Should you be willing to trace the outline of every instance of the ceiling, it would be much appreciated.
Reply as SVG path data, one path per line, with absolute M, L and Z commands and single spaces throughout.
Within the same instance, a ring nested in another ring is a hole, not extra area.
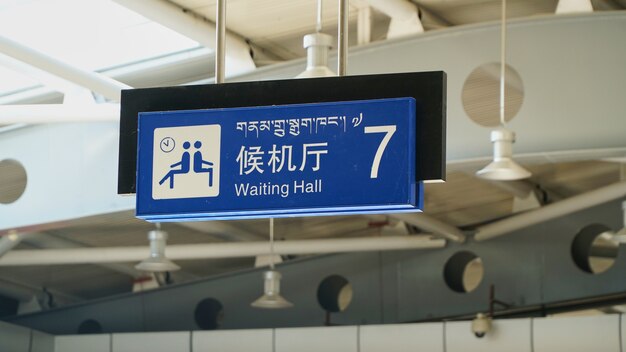
M 256 64 L 263 65 L 303 57 L 302 36 L 315 30 L 316 5 L 314 0 L 228 0 L 228 30 L 248 40 L 254 49 Z M 132 267 L 135 263 L 126 263 L 119 267 L 96 265 L 72 265 L 13 267 L 0 267 L 0 288 L 4 283 L 40 291 L 44 287 L 59 301 L 78 301 L 98 298 L 131 291 L 133 282 Z M 425 211 L 437 219 L 467 231 L 480 225 L 513 215 L 514 195 L 496 184 L 477 179 L 471 172 L 449 172 L 446 184 L 427 184 L 425 190 Z M 63 247 L 106 247 L 147 245 L 147 233 L 155 226 L 135 218 L 133 212 L 123 212 L 67 221 L 63 226 L 50 229 L 24 241 L 17 249 Z M 534 177 L 527 182 L 537 190 L 541 202 L 553 202 L 621 180 L 619 163 L 600 161 L 584 162 L 554 163 L 528 166 Z M 334 217 L 293 218 L 277 220 L 276 235 L 279 240 L 368 236 L 382 236 L 393 234 L 422 233 L 421 229 L 403 224 L 385 216 L 340 216 Z M 268 220 L 244 220 L 228 222 L 168 223 L 162 226 L 169 234 L 168 244 L 187 244 L 250 240 L 268 240 Z M 426 31 L 497 20 L 500 14 L 500 0 L 412 0 L 421 10 Z M 177 262 L 183 269 L 173 274 L 173 282 L 182 282 L 198 278 L 254 267 L 254 257 L 212 260 L 191 260 Z M 508 15 L 513 18 L 552 14 L 556 8 L 557 0 L 510 0 Z M 174 0 L 175 4 L 213 21 L 215 10 L 215 0 Z M 19 172 L 4 172 L 0 171 L 0 193 L 12 194 L 24 185 Z M 337 10 L 336 1 L 324 0 L 323 32 L 336 33 Z M 374 8 L 372 19 L 372 41 L 384 40 L 389 18 Z M 617 10 L 626 8 L 626 0 L 594 0 L 595 10 Z M 359 9 L 364 6 L 362 1 L 351 1 L 351 45 L 356 45 L 356 23 Z M 169 77 L 166 81 L 151 80 L 150 85 L 167 85 L 176 80 Z M 193 80 L 211 76 L 211 70 L 205 70 Z M 0 13 L 3 8 L 5 1 L 0 1 Z

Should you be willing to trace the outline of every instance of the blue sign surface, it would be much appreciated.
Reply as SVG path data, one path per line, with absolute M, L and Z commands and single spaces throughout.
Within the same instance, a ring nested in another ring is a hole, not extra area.
M 415 179 L 415 118 L 415 100 L 411 98 L 388 99 L 328 103 L 166 112 L 147 112 L 139 114 L 138 137 L 137 216 L 146 220 L 171 221 L 223 219 L 418 211 L 422 208 L 422 184 Z

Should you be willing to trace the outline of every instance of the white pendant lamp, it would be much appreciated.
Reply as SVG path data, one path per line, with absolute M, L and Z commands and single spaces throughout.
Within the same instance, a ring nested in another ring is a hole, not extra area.
M 160 230 L 160 224 L 157 224 L 157 229 L 153 230 L 148 233 L 148 238 L 150 242 L 150 256 L 135 266 L 137 270 L 149 272 L 166 272 L 179 270 L 181 268 L 165 256 L 165 249 L 168 236 L 167 232 Z
M 284 298 L 280 293 L 280 281 L 282 276 L 279 272 L 275 270 L 273 261 L 274 251 L 273 245 L 274 241 L 274 219 L 270 217 L 270 270 L 265 271 L 263 275 L 264 279 L 264 294 L 258 299 L 251 303 L 251 306 L 256 308 L 273 309 L 289 308 L 294 306 L 293 304 Z
M 303 45 L 307 52 L 307 66 L 305 71 L 299 74 L 296 78 L 304 78 L 327 77 L 338 76 L 328 68 L 328 53 L 332 45 L 332 37 L 327 34 L 321 33 L 322 27 L 322 0 L 318 0 L 317 15 L 317 21 L 316 32 L 312 34 L 308 34 L 304 36 Z
M 502 16 L 501 39 L 501 58 L 500 97 L 500 128 L 491 132 L 491 141 L 493 144 L 493 161 L 488 165 L 476 173 L 477 176 L 485 179 L 497 181 L 508 181 L 524 179 L 530 177 L 531 173 L 515 162 L 512 157 L 512 146 L 515 141 L 515 133 L 505 127 L 506 122 L 505 117 L 505 78 L 506 64 L 505 60 L 506 56 L 506 0 L 502 0 Z
M 512 145 L 515 140 L 515 132 L 503 128 L 491 131 L 491 141 L 493 144 L 493 161 L 475 174 L 480 177 L 491 180 L 506 181 L 524 179 L 530 177 L 531 173 L 515 162 L 512 158 Z

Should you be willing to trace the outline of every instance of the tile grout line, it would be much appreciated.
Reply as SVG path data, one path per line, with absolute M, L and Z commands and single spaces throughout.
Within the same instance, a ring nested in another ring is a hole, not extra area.
M 530 320 L 530 338 L 531 348 L 531 352 L 534 352 L 535 348 L 534 347 L 534 318 L 531 317 Z
M 447 351 L 446 338 L 446 333 L 447 329 L 446 327 L 446 323 L 444 320 L 443 325 L 443 335 L 442 333 L 443 339 L 443 351 L 445 352 Z
M 361 350 L 361 341 L 360 337 L 361 331 L 361 326 L 359 325 L 357 325 L 357 352 L 360 352 Z
M 618 317 L 619 321 L 617 325 L 617 330 L 618 328 L 617 335 L 619 343 L 619 352 L 624 352 L 624 348 L 623 344 L 624 342 L 622 339 L 622 323 L 623 315 L 620 313 Z

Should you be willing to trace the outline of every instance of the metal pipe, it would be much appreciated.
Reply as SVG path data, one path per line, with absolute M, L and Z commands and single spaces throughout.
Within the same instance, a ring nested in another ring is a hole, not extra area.
M 404 213 L 402 214 L 394 214 L 390 217 L 406 222 L 406 223 L 417 227 L 427 232 L 431 232 L 435 235 L 457 242 L 462 243 L 466 241 L 466 235 L 461 230 L 454 226 L 448 224 L 424 213 Z
M 593 6 L 591 0 L 559 0 L 556 9 L 555 14 L 577 13 L 589 13 L 593 12 Z
M 80 69 L 28 47 L 13 41 L 0 35 L 0 53 L 4 54 L 39 69 L 100 94 L 108 99 L 116 101 L 120 101 L 121 93 L 121 89 L 128 89 L 133 88 L 127 85 L 103 75 L 89 71 Z
M 338 69 L 337 71 L 339 76 L 345 76 L 346 74 L 347 63 L 348 41 L 348 17 L 349 15 L 348 0 L 339 0 L 339 10 L 338 15 L 339 15 L 338 38 Z
M 218 84 L 224 83 L 225 67 L 225 39 L 226 31 L 225 33 L 226 9 L 226 5 L 225 0 L 218 0 L 216 10 L 216 50 L 215 73 L 215 83 Z
M 571 197 L 561 201 L 533 210 L 487 225 L 478 228 L 475 237 L 475 241 L 482 241 L 501 236 L 514 231 L 560 217 L 578 211 L 614 200 L 626 197 L 626 182 L 619 182 L 595 190 Z
M 99 104 L 44 104 L 22 105 L 0 105 L 0 125 L 4 124 L 23 123 L 28 124 L 51 123 L 83 122 L 106 121 L 119 121 L 120 113 L 120 105 L 107 103 Z
M 447 241 L 440 239 L 432 239 L 421 236 L 391 236 L 389 237 L 374 237 L 302 240 L 284 241 L 275 243 L 274 253 L 280 255 L 293 255 L 350 252 L 400 250 L 444 248 Z M 0 266 L 43 265 L 133 262 L 144 260 L 149 251 L 149 247 L 108 247 L 67 249 L 31 250 L 12 251 L 0 259 Z M 257 242 L 171 245 L 166 248 L 166 256 L 172 260 L 184 260 L 214 258 L 251 257 L 270 254 L 269 242 L 265 241 Z

